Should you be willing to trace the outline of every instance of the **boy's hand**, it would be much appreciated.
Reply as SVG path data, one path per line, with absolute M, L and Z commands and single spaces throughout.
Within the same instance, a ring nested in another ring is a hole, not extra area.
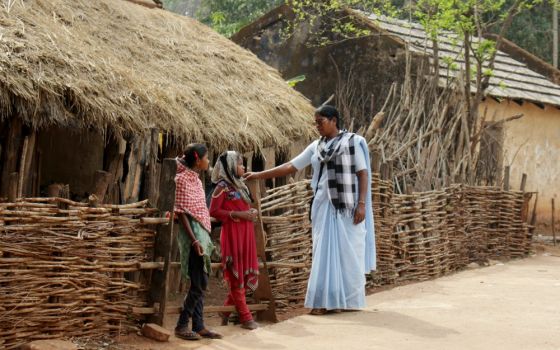
M 193 245 L 193 246 L 195 250 L 199 256 L 203 256 L 204 255 L 204 251 L 199 241 L 195 241 Z

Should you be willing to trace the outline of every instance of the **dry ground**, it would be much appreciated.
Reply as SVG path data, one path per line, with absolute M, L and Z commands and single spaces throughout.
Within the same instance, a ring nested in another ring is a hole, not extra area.
M 435 280 L 398 287 L 368 296 L 368 308 L 364 311 L 329 315 L 320 317 L 303 315 L 250 332 L 242 330 L 237 326 L 213 327 L 227 336 L 219 341 L 186 342 L 174 339 L 169 343 L 161 344 L 139 337 L 122 338 L 121 344 L 131 349 L 156 350 L 201 348 L 206 349 L 342 349 L 346 350 L 359 349 L 531 349 L 539 350 L 560 349 L 560 250 L 540 247 L 538 256 L 505 264 L 499 263 L 490 267 L 469 270 Z M 174 317 L 167 326 L 172 329 Z

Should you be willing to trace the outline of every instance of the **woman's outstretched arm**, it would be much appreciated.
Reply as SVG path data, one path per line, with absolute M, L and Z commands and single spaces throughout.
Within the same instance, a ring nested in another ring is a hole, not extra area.
M 288 175 L 295 174 L 298 170 L 290 163 L 292 162 L 288 162 L 274 168 L 267 170 L 259 172 L 246 172 L 243 176 L 246 180 L 263 179 L 267 179 L 286 176 Z

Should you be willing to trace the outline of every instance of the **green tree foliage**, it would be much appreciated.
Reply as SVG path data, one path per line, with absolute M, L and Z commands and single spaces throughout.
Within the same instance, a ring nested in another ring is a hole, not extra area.
M 196 14 L 196 18 L 209 25 L 219 32 L 228 37 L 236 33 L 239 29 L 255 20 L 270 10 L 282 4 L 284 0 L 209 0 L 201 2 L 201 6 Z
M 506 38 L 512 41 L 521 47 L 552 64 L 553 31 L 552 26 L 552 6 L 555 6 L 554 2 L 546 1 L 518 15 L 514 20 L 511 27 L 507 33 Z M 496 33 L 496 28 L 491 29 Z
M 517 0 L 359 0 L 168 0 L 164 0 L 165 9 L 195 17 L 226 36 L 230 36 L 268 11 L 287 1 L 295 8 L 300 10 L 300 20 L 308 20 L 316 13 L 326 13 L 344 6 L 348 6 L 379 14 L 384 14 L 419 21 L 433 34 L 439 29 L 454 30 L 474 30 L 474 23 L 467 24 L 468 8 L 477 5 L 479 14 L 483 15 L 487 30 L 499 34 L 501 17 Z M 548 62 L 552 62 L 552 19 L 551 8 L 558 0 L 532 1 L 523 1 L 519 12 L 514 18 L 505 37 Z M 346 23 L 347 28 L 340 24 L 334 29 L 341 36 L 354 36 L 367 35 L 367 32 L 362 32 Z M 461 16 L 461 11 L 466 11 Z

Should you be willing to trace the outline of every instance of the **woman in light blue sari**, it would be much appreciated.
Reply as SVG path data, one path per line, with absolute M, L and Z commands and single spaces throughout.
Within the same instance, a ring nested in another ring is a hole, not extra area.
M 272 169 L 261 172 L 248 172 L 245 179 L 265 179 L 289 175 L 310 165 L 313 169 L 312 186 L 314 194 L 310 216 L 312 223 L 313 246 L 312 255 L 312 264 L 305 301 L 305 307 L 311 308 L 311 314 L 321 315 L 330 311 L 363 309 L 365 305 L 365 274 L 376 269 L 375 245 L 371 196 L 371 175 L 367 143 L 363 137 L 340 129 L 340 117 L 338 112 L 333 106 L 322 106 L 315 112 L 315 122 L 321 138 L 313 142 L 299 155 L 289 162 Z

